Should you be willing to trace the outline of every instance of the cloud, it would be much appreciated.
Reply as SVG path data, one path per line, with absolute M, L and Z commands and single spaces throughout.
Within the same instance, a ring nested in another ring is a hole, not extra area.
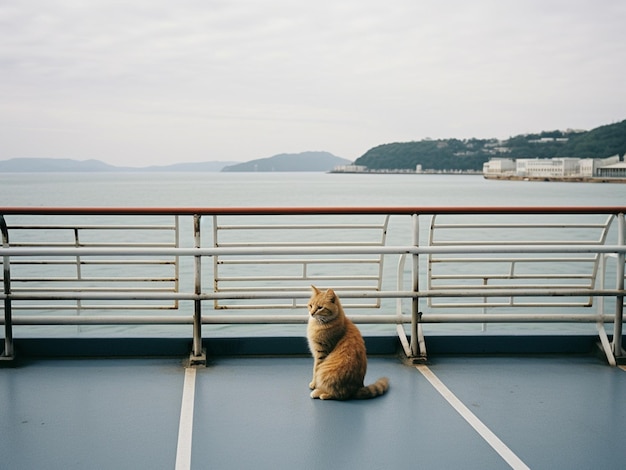
M 222 159 L 245 160 L 287 151 L 327 150 L 352 160 L 379 143 L 428 137 L 497 137 L 558 127 L 593 127 L 624 118 L 626 96 L 622 86 L 626 48 L 622 38 L 626 7 L 621 1 L 495 1 L 341 1 L 322 0 L 308 4 L 283 0 L 180 1 L 91 1 L 49 0 L 31 1 L 5 0 L 0 7 L 0 91 L 3 103 L 0 113 L 1 158 L 25 156 L 52 156 L 98 158 L 115 163 L 130 158 L 155 162 Z

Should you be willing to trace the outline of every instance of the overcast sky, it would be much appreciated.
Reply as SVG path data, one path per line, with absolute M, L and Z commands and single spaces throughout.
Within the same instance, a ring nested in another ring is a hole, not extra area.
M 626 119 L 626 2 L 622 0 L 318 0 L 311 2 L 287 0 L 0 0 L 0 160 L 18 157 L 93 158 L 116 164 L 137 166 L 213 160 L 245 161 L 287 152 L 325 150 L 352 161 L 378 144 L 429 138 L 506 138 L 517 134 L 567 128 L 588 129 Z

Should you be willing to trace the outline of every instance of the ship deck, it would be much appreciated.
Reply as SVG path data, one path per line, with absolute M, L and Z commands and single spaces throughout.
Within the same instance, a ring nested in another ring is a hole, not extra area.
M 619 367 L 612 367 L 592 352 L 539 354 L 433 354 L 428 364 L 408 365 L 384 347 L 375 346 L 370 357 L 366 382 L 383 375 L 390 377 L 390 390 L 383 396 L 372 400 L 339 402 L 314 400 L 309 397 L 311 359 L 304 354 L 269 354 L 239 340 L 229 345 L 232 354 L 209 354 L 207 367 L 185 368 L 181 356 L 134 356 L 64 357 L 38 356 L 36 345 L 16 363 L 17 367 L 0 369 L 0 467 L 15 469 L 114 469 L 299 468 L 414 468 L 437 469 L 462 468 L 498 469 L 507 468 L 623 468 L 626 452 L 621 440 L 626 433 L 626 371 Z M 273 345 L 290 341 L 278 338 Z
M 2 326 L 0 366 L 0 469 L 307 469 L 312 468 L 527 469 L 622 469 L 626 460 L 626 381 L 623 321 L 626 243 L 626 207 L 530 208 L 1 208 Z M 349 314 L 364 334 L 370 361 L 366 383 L 385 375 L 391 380 L 388 393 L 373 400 L 337 402 L 310 399 L 308 387 L 312 365 L 305 338 L 306 306 L 311 284 L 336 287 Z

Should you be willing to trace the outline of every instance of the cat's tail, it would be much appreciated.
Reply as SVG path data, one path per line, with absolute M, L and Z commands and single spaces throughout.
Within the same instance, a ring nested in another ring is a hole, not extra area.
M 372 384 L 363 387 L 359 389 L 356 393 L 355 398 L 360 399 L 366 399 L 373 398 L 379 396 L 383 394 L 388 390 L 389 386 L 389 381 L 387 377 L 382 377 Z

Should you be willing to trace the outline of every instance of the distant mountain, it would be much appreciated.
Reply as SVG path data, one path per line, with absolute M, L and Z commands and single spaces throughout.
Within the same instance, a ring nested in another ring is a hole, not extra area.
M 233 163 L 219 161 L 192 163 L 183 163 L 161 166 L 137 167 L 123 167 L 115 166 L 96 160 L 86 160 L 82 161 L 70 159 L 42 158 L 14 158 L 8 160 L 0 161 L 0 172 L 136 172 L 140 171 L 157 172 L 219 172 L 224 167 Z
M 220 172 L 225 166 L 234 164 L 233 162 L 213 161 L 208 162 L 186 163 L 181 163 L 163 166 L 151 166 L 139 169 L 142 171 L 171 172 Z
M 275 171 L 279 172 L 322 171 L 331 171 L 335 166 L 350 164 L 348 160 L 337 157 L 327 152 L 305 152 L 297 154 L 282 154 L 267 158 L 258 159 L 243 163 L 224 162 L 220 161 L 180 163 L 162 166 L 132 167 L 114 166 L 98 160 L 82 160 L 47 158 L 16 158 L 0 161 L 0 172 L 8 173 L 13 172 L 218 172 L 222 171 L 233 172 L 250 172 L 255 171 L 262 172 Z
M 116 167 L 97 160 L 90 160 L 80 161 L 69 159 L 39 158 L 14 158 L 8 160 L 0 161 L 0 172 L 104 172 L 119 171 Z
M 222 169 L 223 172 L 319 172 L 331 171 L 335 166 L 350 164 L 349 160 L 341 158 L 327 152 L 320 152 L 311 151 L 294 154 L 279 154 L 272 157 L 258 159 L 234 165 L 227 166 Z

